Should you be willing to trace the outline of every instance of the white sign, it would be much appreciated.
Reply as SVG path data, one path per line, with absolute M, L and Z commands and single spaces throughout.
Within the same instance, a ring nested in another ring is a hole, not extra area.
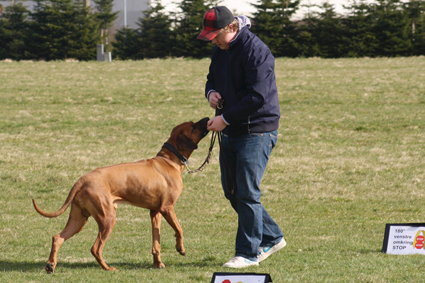
M 272 282 L 269 274 L 243 273 L 214 273 L 211 283 L 263 283 Z
M 384 240 L 383 251 L 389 254 L 397 255 L 418 254 L 425 254 L 424 244 L 425 236 L 425 223 L 420 223 L 416 224 L 386 224 L 386 228 Z

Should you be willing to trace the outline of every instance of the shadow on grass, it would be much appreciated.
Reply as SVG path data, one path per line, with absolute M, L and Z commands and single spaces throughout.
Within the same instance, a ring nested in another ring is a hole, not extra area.
M 361 254 L 381 254 L 383 253 L 382 248 L 378 248 L 380 249 L 361 249 L 355 252 L 357 252 Z
M 40 270 L 44 270 L 47 262 L 43 261 L 22 261 L 18 262 L 14 261 L 6 261 L 2 260 L 0 263 L 0 270 L 3 272 L 17 272 L 15 271 L 24 272 L 39 272 Z M 118 270 L 139 270 L 153 269 L 153 263 L 151 262 L 129 263 L 122 262 L 118 263 L 108 263 L 109 267 L 114 267 Z M 166 267 L 188 268 L 196 267 L 198 268 L 213 267 L 217 266 L 217 263 L 213 261 L 203 259 L 198 261 L 184 262 L 166 265 Z M 70 269 L 76 269 L 93 268 L 97 269 L 102 270 L 99 264 L 95 261 L 91 262 L 75 262 L 71 263 L 67 262 L 58 262 L 56 269 L 60 270 L 61 268 Z
M 17 271 L 24 272 L 34 272 L 38 270 L 44 270 L 46 263 L 41 261 L 36 262 L 32 261 L 22 261 L 18 262 L 14 261 L 0 261 L 0 270 L 3 272 L 13 272 Z M 62 268 L 60 267 L 76 269 L 81 268 L 86 268 L 101 267 L 95 262 L 90 262 L 88 263 L 58 263 L 57 268 Z

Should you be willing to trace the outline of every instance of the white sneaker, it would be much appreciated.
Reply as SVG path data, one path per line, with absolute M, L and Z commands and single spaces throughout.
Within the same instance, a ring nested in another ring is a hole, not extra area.
M 240 256 L 236 256 L 230 260 L 223 265 L 223 267 L 236 268 L 242 268 L 250 266 L 257 266 L 259 265 L 258 261 L 253 261 Z
M 273 246 L 269 247 L 260 247 L 259 249 L 260 253 L 258 256 L 258 261 L 260 262 L 264 260 L 272 254 L 278 251 L 284 247 L 286 246 L 286 242 L 282 237 L 282 240 L 277 244 Z

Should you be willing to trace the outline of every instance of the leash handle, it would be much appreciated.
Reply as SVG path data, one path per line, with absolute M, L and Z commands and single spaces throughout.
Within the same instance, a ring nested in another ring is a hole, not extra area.
M 224 99 L 219 99 L 218 102 L 218 104 L 216 108 L 215 116 L 218 116 L 222 114 L 223 110 Z

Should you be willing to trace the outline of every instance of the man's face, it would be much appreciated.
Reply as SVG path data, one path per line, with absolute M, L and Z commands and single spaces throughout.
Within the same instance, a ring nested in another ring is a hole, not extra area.
M 231 29 L 230 32 L 226 32 L 222 29 L 217 35 L 214 39 L 211 40 L 211 43 L 217 45 L 220 49 L 224 50 L 229 48 L 229 44 L 234 37 L 236 33 Z

